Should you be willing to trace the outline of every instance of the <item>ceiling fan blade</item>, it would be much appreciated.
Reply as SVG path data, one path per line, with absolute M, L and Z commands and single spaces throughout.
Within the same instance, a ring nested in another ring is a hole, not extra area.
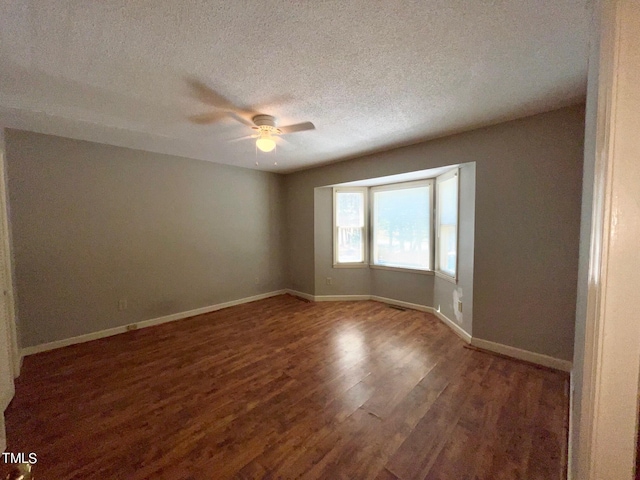
M 251 135 L 249 135 L 241 137 L 228 140 L 229 143 L 234 143 L 236 142 L 254 138 L 256 138 L 259 136 L 255 134 Z
M 315 129 L 314 123 L 310 122 L 304 122 L 302 123 L 296 124 L 282 127 L 278 127 L 282 134 L 286 134 Z
M 252 110 L 239 107 L 229 100 L 202 82 L 196 79 L 188 78 L 187 81 L 191 88 L 195 98 L 204 103 L 224 111 L 241 123 L 248 126 L 253 127 L 254 123 L 250 120 L 259 113 Z
M 220 120 L 226 116 L 226 112 L 222 111 L 215 112 L 210 112 L 208 113 L 195 115 L 188 117 L 191 122 L 196 124 L 203 125 L 211 124 L 216 122 Z
M 202 82 L 191 78 L 187 80 L 192 90 L 195 97 L 202 102 L 222 110 L 230 111 L 236 110 L 236 107 L 228 100 L 223 96 L 219 94 Z
M 228 111 L 228 114 L 237 121 L 247 126 L 251 127 L 255 127 L 255 124 L 244 116 L 235 111 Z M 252 116 L 250 117 L 256 116 L 251 113 L 248 114 Z

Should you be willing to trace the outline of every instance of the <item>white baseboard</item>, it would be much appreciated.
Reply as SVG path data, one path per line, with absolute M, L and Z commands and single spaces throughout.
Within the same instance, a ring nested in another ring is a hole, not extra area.
M 479 348 L 497 353 L 543 366 L 559 370 L 566 372 L 570 372 L 572 367 L 572 362 L 567 360 L 560 359 L 542 354 L 525 350 L 510 346 L 477 338 L 472 338 L 470 344 Z
M 286 289 L 286 293 L 295 296 L 311 301 L 315 301 L 316 296 L 309 294 L 290 289 Z
M 127 332 L 130 325 L 136 325 L 137 329 L 144 328 L 199 315 L 230 307 L 287 293 L 311 301 L 346 301 L 371 300 L 421 311 L 432 313 L 446 325 L 464 341 L 479 348 L 555 369 L 570 372 L 573 364 L 569 361 L 560 359 L 510 346 L 472 337 L 457 324 L 440 312 L 428 306 L 373 295 L 343 295 L 317 296 L 289 289 L 283 289 L 240 299 L 138 322 L 48 343 L 28 347 L 21 349 L 21 359 L 25 356 L 111 336 Z
M 402 301 L 374 295 L 370 295 L 369 299 L 383 303 L 402 307 L 420 311 L 431 313 L 433 313 L 433 308 L 425 305 L 418 304 Z
M 570 361 L 564 360 L 502 344 L 476 338 L 473 337 L 452 320 L 432 307 L 373 295 L 342 295 L 316 296 L 309 294 L 292 290 L 287 290 L 287 293 L 312 301 L 338 301 L 371 300 L 378 301 L 384 303 L 426 312 L 433 314 L 446 325 L 464 341 L 479 348 L 533 363 L 543 366 L 563 371 L 570 372 L 573 364 Z
M 359 301 L 372 299 L 370 295 L 322 295 L 320 296 L 315 296 L 314 299 L 316 302 L 337 301 Z
M 285 289 L 243 298 L 209 306 L 178 313 L 121 326 L 47 343 L 24 348 L 20 351 L 22 357 L 59 348 L 103 338 L 123 333 L 128 331 L 128 327 L 135 325 L 137 329 L 144 328 L 195 316 L 246 303 L 252 302 L 287 293 Z
M 316 301 L 320 302 L 327 301 L 356 301 L 371 300 L 379 302 L 434 314 L 438 318 L 449 327 L 463 340 L 467 343 L 471 343 L 471 336 L 457 324 L 440 312 L 429 306 L 409 302 L 373 295 L 329 295 L 317 296 L 289 289 L 287 289 L 287 293 L 303 298 L 310 301 Z
M 433 308 L 432 309 L 432 313 L 450 328 L 464 341 L 468 344 L 472 343 L 472 336 L 461 327 L 457 323 L 450 319 L 441 312 Z

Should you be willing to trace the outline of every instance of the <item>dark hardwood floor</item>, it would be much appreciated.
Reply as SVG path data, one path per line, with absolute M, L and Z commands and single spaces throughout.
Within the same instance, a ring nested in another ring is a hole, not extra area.
M 21 377 L 17 380 L 15 397 L 6 413 L 9 452 L 37 452 L 34 474 L 38 480 L 89 479 L 221 479 L 225 478 L 422 479 L 558 479 L 565 478 L 568 375 L 467 348 L 464 343 L 432 315 L 411 310 L 400 311 L 373 301 L 309 303 L 284 295 L 176 322 L 27 357 Z

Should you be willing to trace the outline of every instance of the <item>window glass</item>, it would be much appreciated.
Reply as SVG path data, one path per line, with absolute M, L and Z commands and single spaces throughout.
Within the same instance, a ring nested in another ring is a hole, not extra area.
M 438 264 L 438 270 L 454 277 L 456 276 L 457 247 L 457 227 L 458 205 L 458 178 L 456 174 L 447 178 L 437 182 L 438 228 L 437 256 Z
M 426 270 L 430 269 L 431 257 L 431 226 L 430 184 L 420 184 L 412 187 L 400 186 L 396 188 L 373 189 L 373 264 L 383 266 Z
M 365 262 L 364 234 L 365 224 L 365 197 L 364 192 L 346 192 L 338 191 L 335 195 L 335 216 L 336 220 L 335 231 L 335 242 L 337 253 L 335 259 L 336 263 L 361 263 Z

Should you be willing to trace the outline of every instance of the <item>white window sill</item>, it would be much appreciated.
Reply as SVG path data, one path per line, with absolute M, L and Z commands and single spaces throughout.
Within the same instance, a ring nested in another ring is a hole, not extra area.
M 378 265 L 370 265 L 370 268 L 375 269 L 401 272 L 418 274 L 425 275 L 434 275 L 434 272 L 430 270 L 424 270 L 407 268 L 397 267 Z
M 383 270 L 417 274 L 422 275 L 427 275 L 432 276 L 436 275 L 453 283 L 457 283 L 456 279 L 439 272 L 435 272 L 432 270 L 424 270 L 407 268 L 386 266 L 360 263 L 356 264 L 350 264 L 344 263 L 342 264 L 333 264 L 332 267 L 336 269 L 356 269 L 367 268 L 379 270 Z
M 457 284 L 457 278 L 441 272 L 437 271 L 435 271 L 435 275 L 440 278 L 454 284 Z

